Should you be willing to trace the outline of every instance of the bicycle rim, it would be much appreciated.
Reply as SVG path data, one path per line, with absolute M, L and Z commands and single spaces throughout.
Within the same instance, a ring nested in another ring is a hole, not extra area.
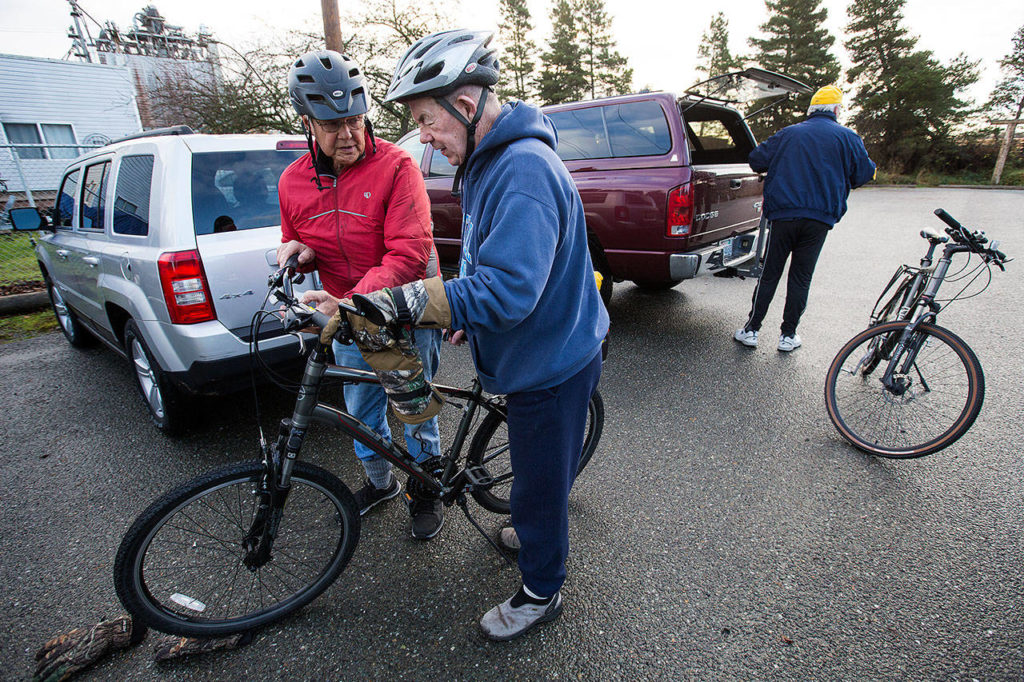
M 510 493 L 514 475 L 511 465 L 507 423 L 504 413 L 492 412 L 485 418 L 472 441 L 467 459 L 469 464 L 483 465 L 495 482 L 486 490 L 473 490 L 472 495 L 479 504 L 490 511 L 501 514 L 510 514 Z M 602 396 L 596 390 L 589 403 L 584 443 L 577 472 L 577 477 L 590 461 L 600 440 L 604 422 L 604 409 Z
M 299 462 L 293 472 L 288 502 L 273 547 L 271 560 L 251 571 L 243 562 L 246 552 L 241 543 L 251 527 L 256 509 L 255 490 L 263 474 L 263 464 L 254 462 L 229 466 L 200 478 L 164 496 L 143 513 L 125 536 L 115 563 L 115 581 L 118 594 L 127 610 L 147 625 L 163 631 L 186 636 L 224 636 L 266 625 L 304 606 L 327 588 L 343 570 L 358 543 L 359 517 L 351 493 L 336 477 L 320 468 Z
M 901 394 L 883 387 L 881 379 L 889 362 L 889 357 L 877 358 L 878 347 L 897 345 L 878 342 L 882 339 L 897 339 L 906 327 L 905 322 L 892 322 L 871 327 L 850 340 L 833 360 L 827 375 L 825 395 L 829 417 L 841 435 L 861 450 L 877 455 L 895 458 L 913 458 L 933 453 L 952 444 L 970 428 L 980 411 L 984 396 L 984 377 L 979 361 L 971 349 L 958 336 L 943 328 L 926 324 L 919 325 L 906 349 L 896 359 L 896 367 L 902 367 L 911 348 L 918 347 L 916 356 L 904 379 L 908 387 Z

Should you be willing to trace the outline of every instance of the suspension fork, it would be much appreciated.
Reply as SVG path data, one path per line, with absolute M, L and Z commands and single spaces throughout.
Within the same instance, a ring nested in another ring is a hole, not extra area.
M 290 489 L 290 477 L 317 402 L 320 384 L 326 369 L 326 354 L 323 344 L 317 343 L 307 362 L 292 417 L 281 421 L 275 443 L 264 455 L 265 472 L 255 492 L 256 508 L 250 528 L 241 543 L 246 552 L 243 562 L 253 572 L 271 560 L 273 543 L 276 537 L 283 511 Z

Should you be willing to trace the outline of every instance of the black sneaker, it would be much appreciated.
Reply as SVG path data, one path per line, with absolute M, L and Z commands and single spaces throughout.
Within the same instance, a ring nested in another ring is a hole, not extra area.
M 431 493 L 423 489 L 416 479 L 410 477 L 406 488 L 405 499 L 411 515 L 411 534 L 414 539 L 427 540 L 436 536 L 443 526 L 444 516 L 442 501 Z
M 363 515 L 373 507 L 380 503 L 395 497 L 401 492 L 401 487 L 396 477 L 392 473 L 390 485 L 383 489 L 376 488 L 370 480 L 366 479 L 363 486 L 353 494 L 359 510 L 360 515 Z

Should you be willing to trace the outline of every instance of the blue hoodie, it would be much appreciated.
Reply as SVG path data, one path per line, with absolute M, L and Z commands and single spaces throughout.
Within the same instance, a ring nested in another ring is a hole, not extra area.
M 839 124 L 831 112 L 814 112 L 804 121 L 786 127 L 759 145 L 749 156 L 749 164 L 754 171 L 767 173 L 764 190 L 766 218 L 770 221 L 805 218 L 816 220 L 833 226 L 847 211 L 846 201 L 851 190 L 868 182 L 874 177 L 875 165 L 870 159 L 860 137 L 853 131 Z
M 587 242 L 583 209 L 579 194 L 564 164 L 555 153 L 556 135 L 553 125 L 537 108 L 518 101 L 507 105 L 467 162 L 462 197 L 463 219 L 460 277 L 444 283 L 452 315 L 452 328 L 466 331 L 477 371 L 485 391 L 504 394 L 550 388 L 572 377 L 594 358 L 609 327 L 609 319 L 596 287 Z

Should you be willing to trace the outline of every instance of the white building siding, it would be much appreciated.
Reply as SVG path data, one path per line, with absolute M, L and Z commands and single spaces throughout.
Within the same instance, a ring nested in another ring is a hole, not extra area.
M 103 143 L 141 130 L 131 71 L 127 67 L 35 58 L 0 54 L 0 123 L 43 124 L 70 125 L 77 143 Z M 22 172 L 31 190 L 36 191 L 57 189 L 62 171 L 68 163 L 68 158 L 43 159 L 19 158 L 21 173 L 9 147 L 0 146 L 0 174 L 12 192 L 23 192 Z M 0 145 L 10 144 L 2 125 L 0 125 Z

